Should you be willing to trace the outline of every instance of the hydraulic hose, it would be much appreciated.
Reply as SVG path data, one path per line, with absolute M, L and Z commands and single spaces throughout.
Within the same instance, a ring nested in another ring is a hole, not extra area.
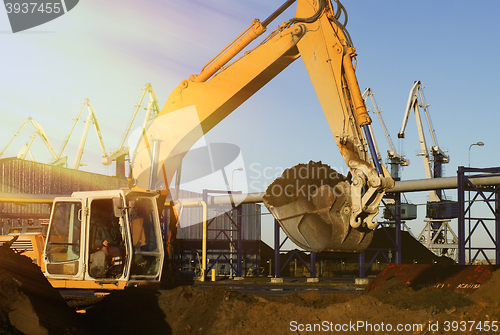
M 306 18 L 297 18 L 297 17 L 290 19 L 287 23 L 287 24 L 302 23 L 312 23 L 314 22 L 320 17 L 324 10 L 326 6 L 326 0 L 319 0 L 319 7 L 317 11 L 313 16 Z
M 348 16 L 344 6 L 341 4 L 339 0 L 335 0 L 335 1 L 337 5 L 337 10 L 335 14 L 335 17 L 330 17 L 329 20 L 335 23 L 343 32 L 347 39 L 349 46 L 353 46 L 352 40 L 346 28 L 345 28 L 347 24 L 348 20 Z M 343 12 L 345 18 L 343 23 L 340 23 L 339 20 Z M 332 9 L 333 11 L 333 7 L 331 3 Z

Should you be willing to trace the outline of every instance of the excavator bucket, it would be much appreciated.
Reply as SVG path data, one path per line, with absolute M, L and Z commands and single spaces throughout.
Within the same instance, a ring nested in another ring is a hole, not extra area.
M 306 250 L 316 252 L 326 251 L 341 252 L 361 252 L 368 247 L 373 237 L 373 231 L 365 227 L 355 228 L 350 226 L 349 221 L 351 210 L 351 204 L 349 191 L 350 187 L 345 177 L 321 162 L 311 162 L 307 164 L 300 164 L 284 171 L 282 175 L 269 186 L 263 199 L 265 205 L 279 223 L 283 230 L 292 241 Z

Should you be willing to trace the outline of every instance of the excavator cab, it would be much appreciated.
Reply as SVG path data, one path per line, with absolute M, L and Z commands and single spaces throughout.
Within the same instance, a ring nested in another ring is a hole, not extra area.
M 87 283 L 86 288 L 108 285 L 120 287 L 146 282 L 159 282 L 163 263 L 163 243 L 156 199 L 158 195 L 154 192 L 116 191 L 76 192 L 70 197 L 55 199 L 50 220 L 44 256 L 46 267 L 46 275 L 54 287 L 71 287 L 80 288 L 82 280 Z

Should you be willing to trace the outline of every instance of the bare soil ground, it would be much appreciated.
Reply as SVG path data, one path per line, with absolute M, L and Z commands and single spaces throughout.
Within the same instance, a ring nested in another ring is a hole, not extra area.
M 79 304 L 73 300 L 68 305 L 57 291 L 53 289 L 36 266 L 32 264 L 29 258 L 15 254 L 7 248 L 0 247 L 0 334 L 310 334 L 319 333 L 384 334 L 491 334 L 500 319 L 500 271 L 493 272 L 492 279 L 468 296 L 445 290 L 426 288 L 416 291 L 393 278 L 387 281 L 375 291 L 345 294 L 331 293 L 321 294 L 317 291 L 303 291 L 280 297 L 261 295 L 247 295 L 231 289 L 219 286 L 206 289 L 196 285 L 181 286 L 160 292 L 132 289 L 114 292 L 100 299 L 94 299 L 84 314 L 78 314 L 74 311 Z M 397 326 L 402 325 L 402 331 L 398 331 Z M 484 330 L 486 324 L 490 330 Z

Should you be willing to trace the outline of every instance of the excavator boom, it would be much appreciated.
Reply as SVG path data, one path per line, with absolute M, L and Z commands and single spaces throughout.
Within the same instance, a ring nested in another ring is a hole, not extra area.
M 264 197 L 265 204 L 291 239 L 300 246 L 311 251 L 347 251 L 358 252 L 365 249 L 370 239 L 366 237 L 377 224 L 375 217 L 385 190 L 393 186 L 393 181 L 388 172 L 377 160 L 370 159 L 370 149 L 374 155 L 373 137 L 369 126 L 371 122 L 358 85 L 353 64 L 355 51 L 345 27 L 339 21 L 343 7 L 337 0 L 334 5 L 328 0 L 313 1 L 298 0 L 296 17 L 284 23 L 271 33 L 256 47 L 246 52 L 239 59 L 233 60 L 250 43 L 265 32 L 268 24 L 285 8 L 294 1 L 289 1 L 264 21 L 255 20 L 249 28 L 204 67 L 200 73 L 185 80 L 173 91 L 159 115 L 149 126 L 139 145 L 139 149 L 134 159 L 133 171 L 136 185 L 140 189 L 168 188 L 185 154 L 199 139 L 294 61 L 301 57 L 308 72 L 335 140 L 352 176 L 351 184 L 343 177 L 332 183 L 326 178 L 316 182 L 311 188 L 323 191 L 315 194 L 314 198 L 289 197 L 285 202 L 278 201 L 271 195 Z

